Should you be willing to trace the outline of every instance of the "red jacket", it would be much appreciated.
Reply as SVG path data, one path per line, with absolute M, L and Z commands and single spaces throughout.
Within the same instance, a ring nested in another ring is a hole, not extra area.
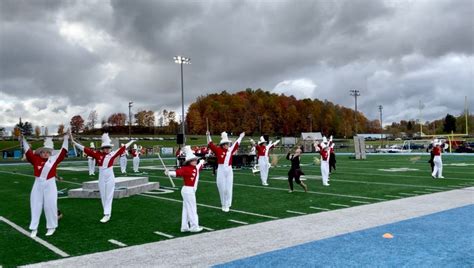
M 26 159 L 33 165 L 34 169 L 34 173 L 35 177 L 40 177 L 42 173 L 44 168 L 49 169 L 49 170 L 45 170 L 43 171 L 47 172 L 46 179 L 50 179 L 54 177 L 56 177 L 56 172 L 57 166 L 65 157 L 67 153 L 66 149 L 62 148 L 59 154 L 52 156 L 45 160 L 38 155 L 35 155 L 31 149 L 28 150 L 25 155 L 26 155 Z M 50 162 L 47 164 L 48 160 Z
M 329 152 L 319 144 L 318 143 L 319 152 L 323 161 L 327 161 L 328 160 Z
M 224 150 L 222 147 L 218 146 L 216 146 L 211 140 L 208 145 L 209 147 L 214 153 L 216 155 L 218 164 L 224 164 L 226 156 L 227 156 L 228 150 Z M 239 147 L 239 142 L 238 144 L 237 142 L 233 144 L 233 148 L 231 152 L 231 156 L 229 157 L 229 161 L 228 165 L 231 166 L 232 166 L 232 157 L 238 149 Z
M 432 151 L 435 157 L 436 156 L 440 156 L 441 154 L 441 148 L 439 146 L 435 146 Z
M 186 165 L 176 170 L 176 176 L 183 177 L 184 185 L 185 186 L 193 187 L 195 186 L 196 178 L 198 178 L 200 171 L 204 167 L 201 164 L 199 168 L 195 166 L 190 165 Z
M 258 157 L 263 156 L 268 156 L 267 147 L 266 145 L 256 145 L 255 148 L 256 148 Z M 272 145 L 268 148 L 268 151 L 276 146 Z
M 93 157 L 96 161 L 96 165 L 100 167 L 107 168 L 112 167 L 116 158 L 125 152 L 126 147 L 122 145 L 119 149 L 108 154 L 101 152 L 96 152 L 91 149 L 87 147 L 84 148 L 84 153 L 85 153 L 89 156 Z

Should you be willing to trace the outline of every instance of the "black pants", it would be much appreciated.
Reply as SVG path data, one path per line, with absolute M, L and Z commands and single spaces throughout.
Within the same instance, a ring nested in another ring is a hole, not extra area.
M 430 160 L 427 162 L 430 163 L 431 168 L 431 172 L 435 171 L 434 170 L 434 165 L 435 167 L 434 160 L 434 155 L 432 152 L 430 155 Z
M 293 178 L 297 184 L 301 184 L 300 177 L 301 175 L 305 175 L 304 174 L 301 170 L 302 169 L 290 169 L 288 173 L 288 181 L 290 189 L 293 191 Z
M 334 153 L 330 153 L 329 164 L 329 170 L 331 173 L 333 169 L 336 170 L 336 157 Z

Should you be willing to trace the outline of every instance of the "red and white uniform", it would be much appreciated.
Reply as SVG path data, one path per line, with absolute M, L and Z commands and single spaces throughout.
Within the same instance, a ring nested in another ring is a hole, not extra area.
M 433 158 L 434 166 L 432 176 L 434 178 L 444 178 L 442 175 L 443 168 L 442 157 L 441 158 L 443 148 L 446 149 L 447 149 L 448 145 L 447 144 L 443 144 L 439 145 L 439 144 L 434 147 L 433 147 L 432 151 L 434 155 L 434 160 Z
M 317 144 L 315 147 L 316 151 L 320 153 L 321 159 L 321 173 L 323 185 L 328 186 L 329 172 L 329 152 L 331 144 L 330 142 L 329 145 L 325 145 Z
M 122 146 L 117 150 L 113 151 L 108 154 L 101 152 L 97 152 L 87 147 L 83 147 L 84 153 L 94 158 L 99 168 L 99 188 L 103 207 L 104 215 L 111 215 L 112 205 L 115 187 L 115 178 L 113 170 L 113 166 L 115 159 L 125 152 L 127 146 Z
M 127 162 L 127 158 L 128 152 L 129 151 L 125 150 L 124 153 L 123 152 L 120 156 L 119 162 L 120 164 L 121 172 L 122 174 L 126 173 Z
M 230 208 L 232 204 L 233 184 L 232 156 L 236 153 L 243 137 L 241 133 L 241 136 L 226 150 L 220 146 L 216 146 L 211 140 L 210 142 L 210 137 L 208 137 L 209 142 L 208 144 L 209 148 L 213 151 L 217 159 L 218 166 L 217 173 L 217 185 L 223 210 Z
M 67 155 L 68 145 L 68 140 L 65 136 L 61 150 L 56 154 L 51 156 L 47 159 L 43 159 L 38 155 L 34 154 L 24 138 L 23 141 L 23 148 L 24 148 L 27 161 L 33 165 L 35 179 L 30 196 L 31 218 L 30 227 L 29 225 L 30 230 L 37 230 L 41 214 L 43 209 L 45 214 L 47 227 L 49 229 L 54 229 L 58 227 L 57 208 L 57 197 L 56 174 L 56 169 L 59 163 L 64 160 L 65 156 Z
M 133 164 L 133 171 L 135 172 L 139 172 L 139 167 L 141 151 L 137 149 L 133 149 L 131 152 Z
M 183 177 L 183 186 L 181 190 L 181 194 L 183 199 L 182 215 L 181 230 L 182 232 L 189 231 L 197 230 L 199 227 L 199 219 L 197 213 L 197 208 L 195 192 L 197 191 L 198 184 L 200 172 L 203 167 L 203 161 L 199 161 L 201 162 L 196 166 L 188 165 L 183 166 L 175 171 L 171 171 L 167 174 L 174 177 Z
M 255 146 L 257 153 L 259 169 L 260 170 L 260 174 L 262 185 L 268 185 L 267 181 L 268 179 L 268 175 L 270 167 L 269 158 L 269 154 L 270 150 L 274 148 L 276 144 L 278 144 L 279 140 L 273 144 L 272 145 L 271 141 L 269 145 L 257 145 Z

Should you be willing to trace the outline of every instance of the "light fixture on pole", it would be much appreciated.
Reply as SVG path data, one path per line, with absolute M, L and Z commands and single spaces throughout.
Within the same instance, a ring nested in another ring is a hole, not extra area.
M 378 106 L 379 110 L 380 116 L 381 134 L 381 149 L 383 146 L 383 127 L 382 114 L 383 106 L 381 105 Z
M 357 97 L 360 96 L 360 91 L 358 90 L 350 90 L 350 95 L 355 97 L 355 109 L 354 118 L 355 130 L 355 134 L 356 136 L 358 132 L 357 119 Z
M 132 122 L 131 113 L 131 109 L 133 102 L 131 101 L 129 101 L 129 106 L 128 104 L 129 110 L 129 139 L 131 139 L 131 126 Z
M 183 144 L 185 144 L 185 123 L 184 104 L 184 91 L 183 72 L 183 64 L 191 64 L 191 62 L 190 58 L 188 58 L 180 56 L 175 56 L 174 59 L 175 63 L 180 64 L 181 76 L 181 92 L 182 112 L 182 130 L 183 140 Z

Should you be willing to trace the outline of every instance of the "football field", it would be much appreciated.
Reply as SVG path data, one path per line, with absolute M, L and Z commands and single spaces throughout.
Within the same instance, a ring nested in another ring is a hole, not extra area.
M 445 179 L 431 179 L 428 155 L 420 156 L 385 155 L 369 156 L 367 160 L 355 160 L 346 155 L 337 155 L 337 169 L 331 176 L 330 187 L 322 186 L 319 166 L 315 162 L 315 155 L 307 154 L 302 157 L 302 167 L 308 187 L 307 194 L 295 183 L 295 192 L 288 193 L 287 173 L 290 165 L 281 155 L 277 167 L 270 169 L 269 186 L 261 186 L 259 174 L 254 174 L 248 169 L 234 170 L 233 204 L 230 213 L 222 213 L 215 178 L 210 170 L 204 170 L 201 175 L 196 196 L 200 223 L 207 232 L 308 214 L 351 207 L 474 186 L 474 157 L 463 155 L 443 155 Z M 43 215 L 40 223 L 37 241 L 21 233 L 22 228 L 27 231 L 30 219 L 29 196 L 34 177 L 32 168 L 28 163 L 0 165 L 0 259 L 0 266 L 14 266 L 81 255 L 192 235 L 180 232 L 182 198 L 179 189 L 182 184 L 179 178 L 174 179 L 178 188 L 172 188 L 168 179 L 163 173 L 159 159 L 142 159 L 140 173 L 136 175 L 131 172 L 131 160 L 128 164 L 128 176 L 148 176 L 151 181 L 158 181 L 163 190 L 157 190 L 123 199 L 114 200 L 111 222 L 103 224 L 98 221 L 102 216 L 102 207 L 99 199 L 68 199 L 67 190 L 81 187 L 82 182 L 98 179 L 87 174 L 85 161 L 70 161 L 61 163 L 58 173 L 64 180 L 57 183 L 59 194 L 58 206 L 64 215 L 55 234 L 51 237 L 45 237 L 45 220 Z M 172 166 L 174 159 L 165 159 L 166 164 Z M 115 168 L 117 177 L 119 168 Z

